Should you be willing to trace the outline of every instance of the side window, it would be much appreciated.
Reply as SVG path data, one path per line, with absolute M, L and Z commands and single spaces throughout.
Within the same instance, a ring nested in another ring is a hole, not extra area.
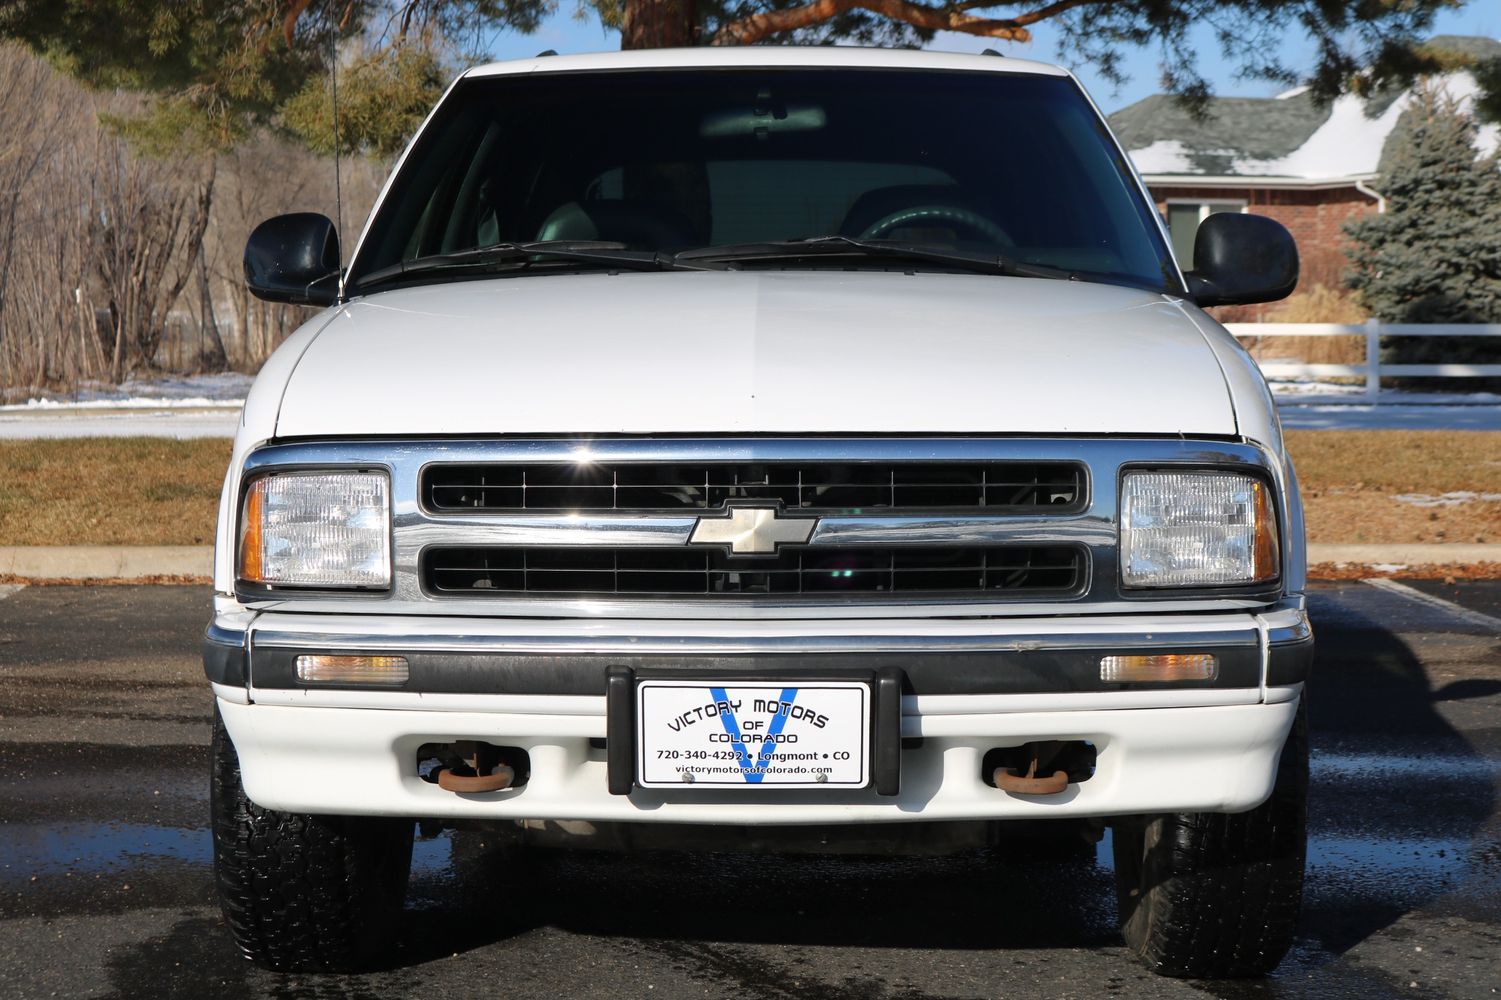
M 1245 212 L 1248 203 L 1243 200 L 1192 201 L 1173 199 L 1167 204 L 1167 219 L 1175 256 L 1185 270 L 1192 267 L 1194 241 L 1199 226 L 1209 215 L 1221 212 Z

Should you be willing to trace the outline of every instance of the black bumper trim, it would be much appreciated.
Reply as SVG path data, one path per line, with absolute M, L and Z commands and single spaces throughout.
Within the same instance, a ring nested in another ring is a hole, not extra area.
M 1267 671 L 1267 683 L 1268 687 L 1285 686 L 1307 682 L 1311 674 L 1314 661 L 1315 647 L 1314 637 L 1310 634 L 1293 642 L 1270 644 Z
M 872 778 L 876 793 L 882 796 L 897 796 L 900 790 L 901 742 L 901 704 L 903 677 L 901 669 L 889 666 L 878 669 L 876 676 L 874 702 L 875 731 L 872 764 Z
M 1100 657 L 1122 651 L 1105 645 L 1085 648 L 972 652 L 898 652 L 678 655 L 442 653 L 400 652 L 409 660 L 410 680 L 401 690 L 426 693 L 602 696 L 610 693 L 610 668 L 620 667 L 661 676 L 677 673 L 718 674 L 727 679 L 776 677 L 794 680 L 817 674 L 899 668 L 904 679 L 904 694 L 939 695 L 1054 693 L 1163 689 L 1166 685 L 1105 683 L 1100 680 Z M 1212 652 L 1220 657 L 1220 674 L 1215 682 L 1187 682 L 1172 687 L 1221 689 L 1254 688 L 1261 683 L 1261 649 L 1253 641 L 1233 644 L 1179 643 L 1129 648 L 1130 653 Z M 256 647 L 253 662 L 254 686 L 259 689 L 302 689 L 310 686 L 296 681 L 294 665 L 298 654 L 325 652 L 315 642 L 299 649 Z M 340 646 L 342 654 L 388 655 L 394 651 L 374 644 L 364 650 Z
M 210 682 L 230 686 L 245 687 L 248 682 L 248 657 L 244 642 L 245 633 L 223 630 L 211 623 L 206 630 L 202 647 L 205 673 Z
M 606 744 L 608 792 L 613 795 L 628 795 L 634 787 L 635 726 L 634 685 L 635 677 L 631 668 L 617 665 L 608 668 L 606 679 L 607 738 Z

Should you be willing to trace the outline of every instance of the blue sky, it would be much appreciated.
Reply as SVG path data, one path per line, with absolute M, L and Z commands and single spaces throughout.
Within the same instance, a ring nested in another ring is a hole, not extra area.
M 560 0 L 559 11 L 546 21 L 538 32 L 527 36 L 512 32 L 496 34 L 490 48 L 495 59 L 524 58 L 550 48 L 565 54 L 618 49 L 618 35 L 603 30 L 596 19 L 579 20 L 572 15 L 576 8 L 570 0 Z M 1091 71 L 1088 65 L 1069 65 L 1108 114 L 1159 90 L 1158 54 L 1150 49 L 1125 52 L 1125 69 L 1131 80 L 1118 90 Z M 1037 27 L 1033 43 L 1021 45 L 950 33 L 940 35 L 933 48 L 955 51 L 977 52 L 991 46 L 1010 56 L 1056 61 L 1056 33 L 1043 24 Z M 1463 10 L 1439 16 L 1434 34 L 1480 35 L 1501 39 L 1501 4 L 1493 0 L 1471 0 Z M 1200 65 L 1220 95 L 1269 96 L 1282 88 L 1261 81 L 1235 81 L 1232 67 L 1223 66 L 1213 36 L 1206 29 L 1199 40 L 1204 57 Z M 1298 38 L 1288 38 L 1282 56 L 1293 67 L 1307 60 L 1309 46 Z

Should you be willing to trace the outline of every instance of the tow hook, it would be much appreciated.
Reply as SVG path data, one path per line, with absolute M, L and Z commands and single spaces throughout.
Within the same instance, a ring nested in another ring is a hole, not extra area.
M 436 770 L 437 784 L 444 790 L 457 793 L 480 793 L 500 791 L 511 787 L 516 775 L 514 768 L 495 759 L 494 747 L 479 743 L 462 742 L 454 745 L 454 749 L 460 753 L 463 763 L 455 767 L 443 767 Z
M 1034 740 L 1019 746 L 994 748 L 985 754 L 981 764 L 982 781 L 1010 794 L 1037 796 L 1057 795 L 1064 792 L 1072 784 L 1080 784 L 1093 778 L 1097 761 L 1097 749 L 1086 740 Z
M 476 773 L 465 775 L 457 773 L 454 769 L 443 768 L 438 771 L 438 783 L 440 788 L 453 792 L 492 792 L 508 788 L 514 779 L 514 770 L 507 765 L 500 764 L 489 774 Z
M 1066 790 L 1069 783 L 1067 772 L 1062 770 L 1055 771 L 1050 776 L 1036 777 L 1038 760 L 1034 757 L 1030 760 L 1026 775 L 1020 775 L 1005 767 L 998 767 L 994 770 L 993 779 L 997 788 L 1013 794 L 1034 795 L 1051 795 L 1058 794 Z

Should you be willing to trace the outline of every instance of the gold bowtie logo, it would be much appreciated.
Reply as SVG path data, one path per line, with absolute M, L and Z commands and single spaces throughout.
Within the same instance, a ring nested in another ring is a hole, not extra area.
M 810 538 L 818 519 L 814 518 L 782 518 L 776 508 L 732 507 L 727 517 L 703 517 L 698 520 L 689 539 L 690 544 L 720 545 L 727 546 L 732 554 L 739 555 L 774 554 L 781 544 L 803 544 Z

